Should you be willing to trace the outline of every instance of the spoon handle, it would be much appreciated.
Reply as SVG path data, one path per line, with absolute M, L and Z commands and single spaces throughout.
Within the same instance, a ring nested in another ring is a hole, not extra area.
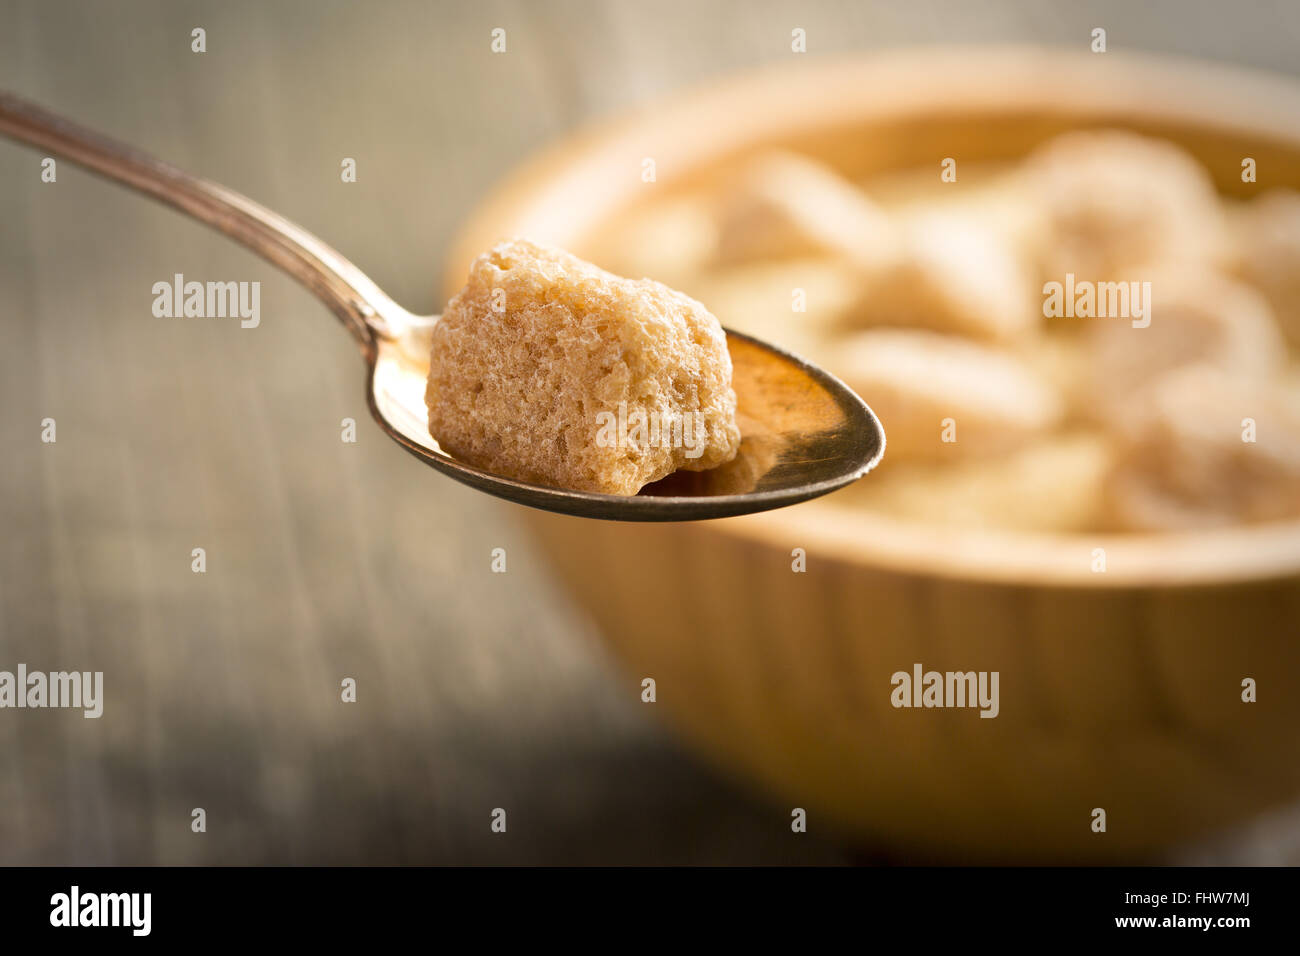
M 115 140 L 81 126 L 0 89 L 0 132 L 15 140 L 38 147 L 170 205 L 228 235 L 297 279 L 330 307 L 369 355 L 375 346 L 375 336 L 394 338 L 407 314 L 353 264 L 323 241 L 263 206 L 230 189 L 191 174 Z

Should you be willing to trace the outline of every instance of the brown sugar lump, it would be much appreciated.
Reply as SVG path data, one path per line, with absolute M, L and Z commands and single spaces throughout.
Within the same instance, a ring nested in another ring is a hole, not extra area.
M 717 239 L 717 225 L 709 197 L 696 192 L 662 198 L 642 203 L 620 215 L 616 222 L 599 237 L 602 265 L 619 274 L 651 275 L 675 288 L 682 288 L 706 268 L 713 254 Z
M 701 304 L 655 281 L 622 279 L 562 251 L 521 240 L 501 242 L 474 262 L 466 286 L 452 299 L 432 332 L 431 365 L 426 396 L 431 434 L 447 452 L 472 465 L 511 478 L 565 489 L 628 495 L 678 469 L 706 470 L 734 458 L 740 443 L 731 363 L 724 332 L 716 318 Z
M 796 153 L 769 151 L 750 160 L 718 199 L 718 231 L 715 258 L 719 264 L 815 256 L 830 257 L 857 263 L 874 263 L 887 249 L 891 241 L 891 225 L 887 214 L 857 187 L 824 164 Z
M 1292 190 L 1273 190 L 1236 210 L 1232 217 L 1234 242 L 1234 272 L 1261 291 L 1271 304 L 1286 336 L 1293 346 L 1300 348 L 1300 192 Z
M 1144 263 L 1172 260 L 1204 261 L 1219 255 L 1223 241 L 1223 217 L 1209 173 L 1191 156 L 1172 143 L 1117 130 L 1077 131 L 1056 137 L 1032 154 L 1025 163 L 1023 181 L 1040 216 L 1034 243 L 1042 279 L 1063 281 L 1067 273 L 1089 281 L 1134 278 L 1126 272 Z
M 1141 394 L 1121 432 L 1122 451 L 1108 483 L 1107 498 L 1115 523 L 1121 528 L 1139 531 L 1171 531 L 1300 517 L 1300 394 L 1273 383 L 1250 382 L 1228 376 L 1210 366 L 1190 366 L 1165 375 Z
M 887 435 L 886 459 L 933 461 L 982 457 L 998 454 L 1020 446 L 1055 426 L 1063 416 L 1063 402 L 1055 390 L 1012 354 L 952 336 L 917 330 L 875 329 L 846 338 L 832 369 L 863 397 L 879 417 Z
M 1232 377 L 1267 380 L 1282 374 L 1287 358 L 1285 343 L 1267 301 L 1252 288 L 1203 267 L 1180 265 L 1147 272 L 1149 286 L 1139 286 L 1139 294 L 1146 299 L 1141 320 L 1127 317 L 1084 318 L 1073 320 L 1088 326 L 1083 340 L 1088 358 L 1073 402 L 1081 417 L 1104 424 L 1127 415 L 1135 392 L 1167 372 L 1188 365 L 1205 363 Z
M 837 348 L 834 340 L 846 308 L 855 301 L 861 283 L 857 272 L 841 263 L 827 259 L 803 258 L 782 261 L 737 265 L 689 280 L 684 289 L 705 303 L 729 329 L 772 342 L 823 365 L 832 359 Z
M 923 328 L 988 340 L 1004 340 L 1023 336 L 1040 325 L 1033 276 L 1013 245 L 995 228 L 969 216 L 928 211 L 901 219 L 890 251 L 867 273 L 860 298 L 846 313 L 847 321 L 862 326 L 897 326 Z

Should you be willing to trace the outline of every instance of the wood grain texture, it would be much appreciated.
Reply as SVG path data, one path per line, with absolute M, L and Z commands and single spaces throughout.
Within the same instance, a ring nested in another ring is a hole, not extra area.
M 688 758 L 638 701 L 636 683 L 608 660 L 583 613 L 563 599 L 512 509 L 430 474 L 369 426 L 355 346 L 327 312 L 288 279 L 201 227 L 65 166 L 45 185 L 33 152 L 0 142 L 0 666 L 104 671 L 106 716 L 96 722 L 64 711 L 0 711 L 0 863 L 840 862 L 849 856 L 828 833 L 792 840 L 785 808 Z M 924 42 L 1081 42 L 1093 24 L 1107 25 L 1113 42 L 1293 70 L 1294 5 L 1255 3 L 1248 13 L 1216 3 L 1099 4 L 909 3 L 890 9 L 855 2 L 777 3 L 310 3 L 10 0 L 0 16 L 0 84 L 251 196 L 326 238 L 413 311 L 435 312 L 438 271 L 457 223 L 521 157 L 585 121 L 635 108 L 703 79 L 788 55 L 789 28 L 804 25 L 819 54 Z M 173 276 L 262 282 L 262 326 L 246 331 L 225 320 L 155 320 L 150 287 Z M 509 54 L 488 54 L 491 27 L 508 28 Z M 487 814 L 508 808 L 509 836 L 491 836 Z M 342 677 L 357 678 L 358 704 L 339 703 Z M 491 548 L 507 548 L 509 573 L 489 572 Z M 341 158 L 357 158 L 359 182 L 340 183 Z M 208 833 L 189 832 L 192 807 L 208 810 Z M 358 444 L 340 442 L 341 418 L 358 420 Z M 208 53 L 190 52 L 192 27 L 207 29 Z M 40 443 L 40 421 L 57 419 L 58 443 Z M 193 547 L 207 549 L 207 573 L 190 572 Z

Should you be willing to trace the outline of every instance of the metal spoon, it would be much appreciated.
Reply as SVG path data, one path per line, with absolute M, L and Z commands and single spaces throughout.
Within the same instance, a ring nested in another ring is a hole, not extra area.
M 330 308 L 358 341 L 369 372 L 369 407 L 383 431 L 414 455 L 450 477 L 501 498 L 537 508 L 585 517 L 635 521 L 673 521 L 724 517 L 772 509 L 826 494 L 861 477 L 879 462 L 886 444 L 881 424 L 866 404 L 836 377 L 788 352 L 735 332 L 727 331 L 743 443 L 735 461 L 707 472 L 678 472 L 630 497 L 549 488 L 492 474 L 445 455 L 428 431 L 424 395 L 431 330 L 438 316 L 416 316 L 395 303 L 354 265 L 313 235 L 238 193 L 188 173 L 9 94 L 0 91 L 0 132 L 165 202 L 229 235 L 300 281 Z

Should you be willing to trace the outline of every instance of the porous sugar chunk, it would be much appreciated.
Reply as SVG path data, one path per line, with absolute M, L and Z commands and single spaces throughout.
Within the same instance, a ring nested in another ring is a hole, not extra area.
M 499 244 L 474 262 L 466 286 L 451 300 L 432 333 L 431 365 L 426 396 L 430 432 L 446 452 L 470 464 L 509 478 L 566 489 L 628 495 L 678 469 L 705 470 L 733 459 L 740 443 L 730 357 L 721 324 L 702 304 L 655 281 L 622 279 L 560 250 L 516 239 Z
M 839 262 L 820 258 L 797 259 L 736 265 L 692 280 L 688 291 L 706 303 L 726 327 L 762 340 L 781 344 L 783 348 L 822 364 L 832 358 L 836 349 L 834 338 L 846 310 L 858 297 L 860 279 L 855 271 Z
M 1135 394 L 1162 375 L 1178 368 L 1201 363 L 1215 367 L 1226 376 L 1262 382 L 1280 376 L 1287 360 L 1286 345 L 1268 302 L 1254 288 L 1206 269 L 1182 264 L 1139 273 L 1150 285 L 1141 320 L 1122 318 L 1085 318 L 1073 320 L 1087 327 L 1083 339 L 1088 355 L 1088 370 L 1073 398 L 1081 417 L 1102 423 L 1125 419 L 1131 410 Z
M 1020 446 L 1059 423 L 1064 404 L 1055 391 L 1012 354 L 956 337 L 924 331 L 877 329 L 847 338 L 832 369 L 866 400 L 879 417 L 887 435 L 886 460 L 954 460 L 999 454 Z
M 675 288 L 683 288 L 703 270 L 714 253 L 718 226 L 707 196 L 689 192 L 672 198 L 658 198 L 622 212 L 613 224 L 602 232 L 599 239 L 602 261 L 608 268 L 620 274 L 650 275 Z M 715 314 L 721 316 L 711 300 L 706 300 Z
M 1118 130 L 1083 130 L 1060 135 L 1033 153 L 1025 164 L 1024 183 L 1041 216 L 1035 245 L 1043 278 L 1060 282 L 1068 272 L 1089 282 L 1133 278 L 1128 271 L 1145 263 L 1165 261 L 1206 261 L 1221 252 L 1223 221 L 1214 186 L 1208 172 L 1189 154 L 1172 143 Z
M 1213 366 L 1188 366 L 1161 377 L 1135 398 L 1132 413 L 1122 430 L 1122 452 L 1109 482 L 1108 497 L 1116 525 L 1129 530 L 1170 531 L 1300 517 L 1300 393 L 1275 382 L 1249 381 L 1227 375 Z
M 862 296 L 847 312 L 846 318 L 855 325 L 916 327 L 992 340 L 1017 338 L 1034 329 L 1040 320 L 1033 294 L 1034 281 L 1013 244 L 973 217 L 928 211 L 901 219 L 896 232 L 896 242 L 879 263 L 866 269 Z
M 1268 298 L 1287 337 L 1293 346 L 1300 348 L 1300 192 L 1278 188 L 1244 205 L 1233 218 L 1235 272 L 1258 289 Z
M 890 247 L 892 227 L 886 214 L 859 189 L 828 166 L 803 155 L 773 150 L 754 157 L 741 170 L 720 203 L 716 258 L 721 264 L 818 256 L 824 256 L 861 264 L 872 264 Z

